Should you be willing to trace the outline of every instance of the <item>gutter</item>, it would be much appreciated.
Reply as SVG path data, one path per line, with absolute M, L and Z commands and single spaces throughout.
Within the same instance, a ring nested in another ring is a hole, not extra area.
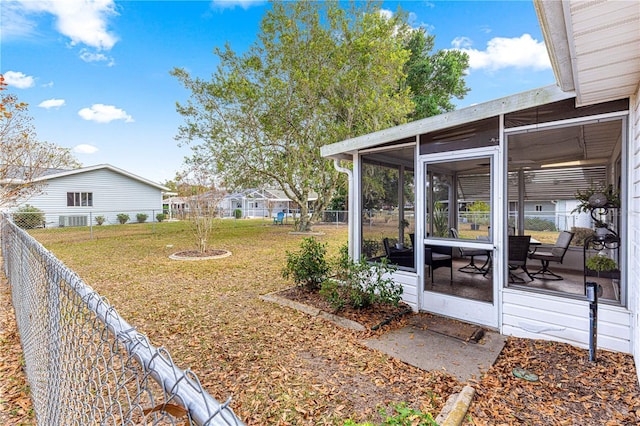
M 347 168 L 341 167 L 338 159 L 334 159 L 334 168 L 339 172 L 347 174 L 348 178 L 348 253 L 350 258 L 353 259 L 354 250 L 353 241 L 353 233 L 352 224 L 354 223 L 353 218 L 354 213 L 353 180 L 353 171 Z

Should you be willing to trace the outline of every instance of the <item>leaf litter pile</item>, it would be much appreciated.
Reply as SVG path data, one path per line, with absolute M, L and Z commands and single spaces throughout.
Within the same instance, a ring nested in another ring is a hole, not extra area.
M 232 251 L 231 258 L 191 262 L 168 259 L 171 253 L 193 249 L 193 238 L 187 226 L 179 223 L 157 224 L 153 230 L 146 225 L 129 225 L 96 231 L 93 240 L 71 228 L 55 232 L 33 232 L 42 243 L 117 308 L 118 312 L 156 345 L 166 347 L 179 367 L 195 371 L 206 390 L 221 402 L 232 396 L 231 406 L 237 415 L 249 425 L 341 425 L 347 420 L 382 422 L 380 410 L 405 402 L 411 407 L 437 415 L 450 394 L 461 390 L 464 384 L 443 372 L 424 372 L 364 346 L 361 340 L 403 325 L 404 316 L 375 331 L 356 332 L 342 329 L 328 321 L 261 300 L 260 295 L 285 290 L 292 285 L 281 277 L 286 251 L 296 251 L 303 236 L 288 234 L 290 229 L 253 221 L 231 221 L 223 223 L 210 241 L 210 247 Z M 562 344 L 511 338 L 495 365 L 473 384 L 478 391 L 464 424 L 491 425 L 506 424 L 637 424 L 640 420 L 640 393 L 631 356 L 599 351 L 597 364 L 587 362 L 587 351 Z M 10 309 L 0 309 L 0 424 L 35 424 L 28 404 L 18 340 Z M 347 229 L 319 225 L 315 230 L 325 234 L 315 238 L 327 243 L 330 253 L 337 253 L 338 247 L 346 241 Z M 369 327 L 386 319 L 390 313 L 382 310 L 348 314 Z M 514 367 L 523 367 L 541 376 L 539 382 L 529 382 L 511 375 Z M 8 306 L 9 294 L 4 287 L 0 293 L 2 307 Z

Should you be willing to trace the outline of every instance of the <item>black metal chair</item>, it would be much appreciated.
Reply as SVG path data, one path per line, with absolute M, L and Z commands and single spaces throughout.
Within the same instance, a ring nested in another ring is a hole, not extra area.
M 412 268 L 414 267 L 414 257 L 413 250 L 408 250 L 399 252 L 395 250 L 391 245 L 388 238 L 383 238 L 383 244 L 385 252 L 385 255 L 390 263 L 405 267 Z
M 561 231 L 553 248 L 549 251 L 543 251 L 537 248 L 529 255 L 530 259 L 540 260 L 542 265 L 541 270 L 529 275 L 535 278 L 550 280 L 563 280 L 563 277 L 552 272 L 549 268 L 549 262 L 557 262 L 561 264 L 572 239 L 575 234 L 567 231 Z
M 452 247 L 439 246 L 433 245 L 425 245 L 425 265 L 429 267 L 429 276 L 430 274 L 433 284 L 434 280 L 434 271 L 441 267 L 450 267 L 450 281 L 453 281 L 452 254 Z
M 471 258 L 468 264 L 458 269 L 460 271 L 466 273 L 484 274 L 487 270 L 488 264 L 489 266 L 490 257 L 489 253 L 485 250 L 481 249 L 465 248 L 458 248 L 461 257 L 465 258 L 466 257 Z M 475 262 L 475 256 L 483 256 L 486 258 L 483 265 L 480 267 L 477 266 Z M 456 228 L 450 228 L 450 235 L 452 238 L 459 239 L 459 235 Z
M 526 265 L 529 252 L 529 248 L 531 236 L 508 236 L 508 257 L 509 279 L 509 283 L 522 283 L 526 281 L 514 273 L 518 268 L 522 269 L 532 282 L 533 278 L 527 269 Z

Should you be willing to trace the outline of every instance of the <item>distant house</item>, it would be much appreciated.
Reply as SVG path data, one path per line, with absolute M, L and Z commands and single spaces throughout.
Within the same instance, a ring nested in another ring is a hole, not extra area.
M 45 214 L 45 226 L 50 227 L 75 226 L 86 226 L 95 222 L 95 216 L 104 216 L 105 224 L 118 223 L 116 216 L 121 213 L 129 214 L 131 221 L 135 221 L 138 213 L 146 214 L 149 220 L 155 220 L 155 215 L 162 212 L 162 195 L 168 188 L 141 177 L 107 164 L 69 170 L 52 171 L 37 179 L 33 183 L 45 183 L 42 192 L 27 199 L 19 201 L 18 205 L 8 210 L 14 211 L 27 204 L 42 210 Z
M 298 205 L 293 201 L 287 197 L 284 191 L 275 189 L 248 189 L 227 195 L 222 201 L 220 206 L 223 217 L 233 217 L 234 211 L 238 209 L 242 211 L 242 217 L 273 217 L 277 216 L 278 212 L 284 212 L 288 215 L 292 215 L 298 211 Z M 307 201 L 312 201 L 317 199 L 317 194 L 312 194 Z

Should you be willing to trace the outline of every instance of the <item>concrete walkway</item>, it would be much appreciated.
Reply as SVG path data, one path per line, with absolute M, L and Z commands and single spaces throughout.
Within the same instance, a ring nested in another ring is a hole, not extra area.
M 462 382 L 467 382 L 471 379 L 480 377 L 481 373 L 493 365 L 504 346 L 507 338 L 495 332 L 484 330 L 484 334 L 475 344 L 473 336 L 479 328 L 474 326 L 454 321 L 431 316 L 436 319 L 436 325 L 432 327 L 419 324 L 415 321 L 411 324 L 403 328 L 390 331 L 376 338 L 367 339 L 365 343 L 368 347 L 376 349 L 426 371 L 438 370 L 446 372 L 456 377 Z M 446 322 L 451 322 L 448 332 Z M 465 329 L 469 330 L 467 334 L 463 333 Z

